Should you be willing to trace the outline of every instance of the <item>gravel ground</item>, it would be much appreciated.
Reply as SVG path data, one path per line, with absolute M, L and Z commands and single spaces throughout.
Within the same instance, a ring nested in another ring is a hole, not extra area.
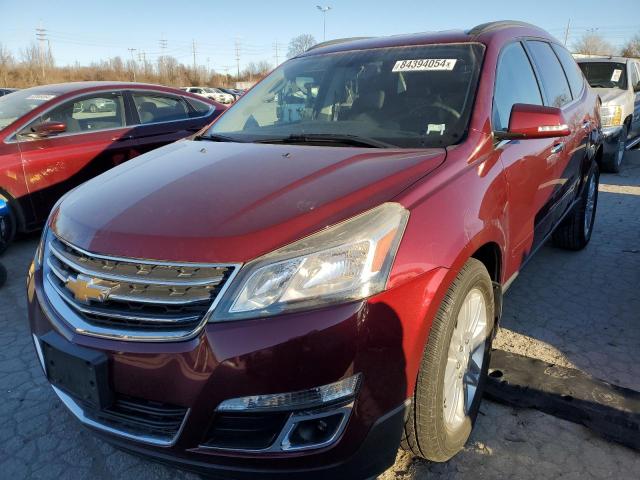
M 520 275 L 506 296 L 502 328 L 496 340 L 496 347 L 576 368 L 614 383 L 640 390 L 640 365 L 635 358 L 640 346 L 640 297 L 636 293 L 640 272 L 640 150 L 627 153 L 623 172 L 618 175 L 602 175 L 595 231 L 591 243 L 585 251 L 574 253 L 545 247 Z M 54 397 L 37 364 L 27 327 L 23 278 L 37 241 L 33 237 L 18 241 L 2 259 L 9 269 L 10 281 L 0 294 L 0 477 L 16 480 L 26 478 L 75 479 L 198 479 L 195 475 L 153 463 L 115 450 L 78 425 Z M 533 410 L 520 410 L 484 401 L 475 430 L 465 450 L 447 464 L 431 464 L 399 452 L 396 464 L 381 476 L 380 480 L 439 478 L 473 479 L 484 478 L 513 478 L 524 479 L 555 478 L 570 479 L 637 478 L 640 471 L 640 454 L 602 439 L 585 428 Z

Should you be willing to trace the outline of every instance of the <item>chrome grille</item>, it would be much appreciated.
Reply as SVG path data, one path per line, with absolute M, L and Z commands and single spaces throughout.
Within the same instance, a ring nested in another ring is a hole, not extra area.
M 44 268 L 47 280 L 45 291 L 50 299 L 54 296 L 60 306 L 69 308 L 58 309 L 61 316 L 78 331 L 85 334 L 140 340 L 160 340 L 192 336 L 201 327 L 237 269 L 238 265 L 221 265 L 183 264 L 111 257 L 87 252 L 49 234 L 45 251 Z

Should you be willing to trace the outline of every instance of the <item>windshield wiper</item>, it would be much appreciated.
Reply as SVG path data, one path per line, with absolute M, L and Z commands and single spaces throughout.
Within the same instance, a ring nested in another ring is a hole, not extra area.
M 219 142 L 228 142 L 247 143 L 242 140 L 240 140 L 227 136 L 216 134 L 211 134 L 207 135 L 203 135 L 197 136 L 196 135 L 195 140 L 203 140 Z
M 397 146 L 392 144 L 367 137 L 363 137 L 355 135 L 343 134 L 293 134 L 289 136 L 256 140 L 255 143 L 282 143 L 286 144 L 305 143 L 328 143 L 354 146 L 378 148 L 397 148 Z

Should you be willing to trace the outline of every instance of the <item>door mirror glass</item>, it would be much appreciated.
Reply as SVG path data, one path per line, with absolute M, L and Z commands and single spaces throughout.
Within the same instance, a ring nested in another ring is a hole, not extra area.
M 495 132 L 495 137 L 501 140 L 508 139 L 528 139 L 551 138 L 570 135 L 571 131 L 565 120 L 560 108 L 535 105 L 523 104 L 515 104 L 512 109 L 510 117 L 508 131 L 503 131 Z
M 64 133 L 67 129 L 66 123 L 60 122 L 52 121 L 48 121 L 37 124 L 31 128 L 36 137 L 44 138 L 57 135 L 57 134 Z

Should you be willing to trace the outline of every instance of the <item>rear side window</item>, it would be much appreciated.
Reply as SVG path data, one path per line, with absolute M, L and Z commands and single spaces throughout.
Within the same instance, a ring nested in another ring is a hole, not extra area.
M 584 84 L 584 75 L 571 55 L 566 49 L 558 45 L 553 45 L 553 48 L 557 55 L 561 63 L 568 80 L 573 97 L 576 98 L 581 94 Z
M 134 92 L 132 95 L 141 124 L 145 124 L 181 120 L 189 118 L 189 110 L 187 104 L 182 98 L 152 93 L 138 93 Z
M 510 116 L 513 105 L 518 103 L 542 105 L 542 100 L 539 88 L 529 60 L 521 44 L 517 42 L 506 46 L 501 53 L 497 69 L 494 96 L 492 121 L 494 131 L 507 130 Z
M 526 41 L 530 50 L 535 64 L 540 75 L 548 106 L 561 107 L 568 103 L 572 100 L 571 92 L 564 72 L 556 56 L 548 43 L 540 41 Z
M 195 116 L 202 116 L 207 114 L 211 110 L 215 108 L 211 105 L 192 98 L 188 98 L 187 100 L 195 110 Z

